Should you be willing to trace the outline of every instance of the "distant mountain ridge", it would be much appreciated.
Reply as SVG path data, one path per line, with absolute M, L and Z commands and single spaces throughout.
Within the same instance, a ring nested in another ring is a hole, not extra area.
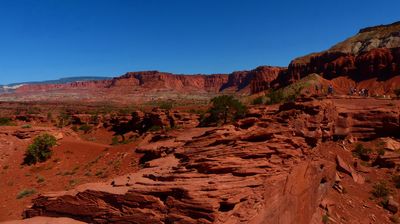
M 112 77 L 94 76 L 75 76 L 73 77 L 68 77 L 57 79 L 52 80 L 36 81 L 12 83 L 11 84 L 1 85 L 0 86 L 12 86 L 26 84 L 63 84 L 73 82 L 82 81 L 86 81 L 103 80 L 112 79 Z
M 34 85 L 55 84 L 64 84 L 76 82 L 90 81 L 103 80 L 107 80 L 112 79 L 112 77 L 94 76 L 77 76 L 75 77 L 67 77 L 53 80 L 37 81 L 25 82 L 13 83 L 4 85 L 0 85 L 0 94 L 3 93 L 11 93 L 15 91 L 15 89 L 16 89 L 24 85 Z

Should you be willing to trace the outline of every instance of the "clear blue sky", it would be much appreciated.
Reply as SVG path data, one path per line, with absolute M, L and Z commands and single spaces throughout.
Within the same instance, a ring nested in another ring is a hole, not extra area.
M 274 65 L 285 66 L 295 57 L 326 49 L 341 40 L 354 34 L 362 27 L 393 22 L 400 20 L 400 1 L 345 0 L 278 1 L 256 0 L 95 0 L 0 0 L 0 83 L 41 80 L 72 76 L 90 75 L 103 76 L 118 76 L 128 71 L 157 70 L 179 73 L 226 73 L 236 70 L 251 69 L 260 65 Z

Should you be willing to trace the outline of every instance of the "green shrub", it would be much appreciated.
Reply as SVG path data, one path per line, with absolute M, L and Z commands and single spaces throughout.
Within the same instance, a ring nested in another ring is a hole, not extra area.
M 273 90 L 267 94 L 267 98 L 268 98 L 267 104 L 271 105 L 274 104 L 289 102 L 292 102 L 296 100 L 300 95 L 302 90 L 303 90 L 304 86 L 298 85 L 293 85 L 282 89 L 274 90 Z
M 171 110 L 173 107 L 173 103 L 168 101 L 162 101 L 161 103 L 160 101 L 159 108 L 162 109 L 167 110 Z
M 384 148 L 381 148 L 377 149 L 377 151 L 378 155 L 383 156 L 385 153 L 385 149 Z
M 364 161 L 369 161 L 371 152 L 372 152 L 372 150 L 368 148 L 366 148 L 361 144 L 359 142 L 359 145 L 358 143 L 353 151 L 353 155 L 359 158 Z
M 98 125 L 100 121 L 98 114 L 95 114 L 91 115 L 90 119 L 90 123 L 96 125 Z
M 53 117 L 52 113 L 50 112 L 48 112 L 47 115 L 47 119 L 48 121 L 52 121 Z
M 0 126 L 9 126 L 13 125 L 11 118 L 5 117 L 0 117 Z
M 256 98 L 254 100 L 253 98 L 252 105 L 260 105 L 264 103 L 264 98 L 265 97 L 261 96 Z
M 328 224 L 329 222 L 329 216 L 326 214 L 322 216 L 322 223 L 324 224 Z
M 91 131 L 92 130 L 92 126 L 85 124 L 84 124 L 80 126 L 79 129 L 80 130 L 84 132 L 85 133 L 87 133 Z
M 118 137 L 116 136 L 115 135 L 112 139 L 112 141 L 111 145 L 118 145 L 119 143 Z
M 150 127 L 148 131 L 155 131 L 153 132 L 160 131 L 162 128 L 161 127 L 157 125 L 152 125 L 154 126 Z
M 232 96 L 228 95 L 224 95 L 213 98 L 211 101 L 212 107 L 208 111 L 208 115 L 202 121 L 202 125 L 218 124 L 222 123 L 225 124 L 230 121 L 233 121 L 240 118 L 244 117 L 247 111 L 246 106 Z
M 33 127 L 29 124 L 26 124 L 24 125 L 20 128 L 27 129 L 31 128 Z
M 63 128 L 61 127 L 69 126 L 67 125 L 71 124 L 71 117 L 72 119 L 71 115 L 70 115 L 66 112 L 61 112 L 58 118 L 59 122 L 58 120 L 58 127 Z
M 53 136 L 49 134 L 44 134 L 35 138 L 32 144 L 28 146 L 28 148 L 25 154 L 24 163 L 25 164 L 30 165 L 35 164 L 38 162 L 43 162 L 50 158 L 52 154 L 52 152 L 51 148 L 56 145 L 56 138 Z
M 20 191 L 17 196 L 16 198 L 18 199 L 22 199 L 22 198 L 30 196 L 36 193 L 36 190 L 34 189 L 25 189 L 21 191 Z
M 390 190 L 387 186 L 386 182 L 382 181 L 381 181 L 377 183 L 373 186 L 373 189 L 371 193 L 372 193 L 374 197 L 379 198 L 384 198 L 388 196 L 390 192 Z
M 45 180 L 46 179 L 42 176 L 38 175 L 37 178 L 37 183 L 43 183 Z
M 268 99 L 269 99 L 267 103 L 270 105 L 280 103 L 284 101 L 285 99 L 284 94 L 282 90 L 272 90 L 271 92 L 267 94 Z

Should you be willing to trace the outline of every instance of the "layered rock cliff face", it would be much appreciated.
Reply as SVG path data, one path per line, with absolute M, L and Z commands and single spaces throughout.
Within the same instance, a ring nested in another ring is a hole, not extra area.
M 240 91 L 247 93 L 255 93 L 267 89 L 270 84 L 284 68 L 265 66 L 261 66 L 254 70 L 234 72 L 232 74 L 194 75 L 179 75 L 168 73 L 155 71 L 133 72 L 129 72 L 122 76 L 109 80 L 78 82 L 63 84 L 26 85 L 17 89 L 17 93 L 36 92 L 45 91 L 64 90 L 85 89 L 89 90 L 120 91 L 134 90 L 151 91 L 160 91 L 164 90 L 182 92 L 205 92 L 216 93 L 226 91 L 231 91 L 235 92 Z
M 17 94 L 18 93 L 37 92 L 54 91 L 58 90 L 79 89 L 92 89 L 92 90 L 108 88 L 112 82 L 110 81 L 112 80 L 98 80 L 94 81 L 84 81 L 74 82 L 63 84 L 30 84 L 24 85 L 16 89 Z
M 387 80 L 395 76 L 400 75 L 400 22 L 391 24 L 373 27 L 363 29 L 356 35 L 334 46 L 328 50 L 320 53 L 315 53 L 302 57 L 296 59 L 291 62 L 288 68 L 288 72 L 281 77 L 284 84 L 290 83 L 300 79 L 312 73 L 316 73 L 321 75 L 327 79 L 332 79 L 341 76 L 347 76 L 358 82 L 369 79 L 375 78 L 378 80 Z
M 225 74 L 203 75 L 177 75 L 169 73 L 160 72 L 156 71 L 148 71 L 146 72 L 130 72 L 120 77 L 113 79 L 110 88 L 129 87 L 139 87 L 152 90 L 155 89 L 163 89 L 181 91 L 197 91 L 201 90 L 203 91 L 218 92 L 223 84 L 227 82 L 229 76 Z

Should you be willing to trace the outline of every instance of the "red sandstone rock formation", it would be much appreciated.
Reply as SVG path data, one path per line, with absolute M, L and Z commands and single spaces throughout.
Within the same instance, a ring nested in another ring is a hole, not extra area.
M 157 91 L 171 91 L 187 93 L 194 93 L 198 92 L 209 93 L 215 93 L 228 91 L 233 92 L 241 91 L 247 93 L 254 93 L 268 89 L 270 85 L 284 68 L 265 66 L 261 66 L 254 70 L 248 71 L 233 72 L 232 74 L 194 75 L 179 75 L 168 73 L 155 71 L 133 72 L 129 72 L 124 75 L 111 80 L 91 81 L 78 82 L 63 84 L 24 85 L 16 90 L 17 93 L 56 91 L 62 90 L 67 91 L 82 90 L 105 91 L 112 91 L 122 93 L 128 93 L 134 91 L 148 92 Z
M 355 81 L 360 82 L 365 80 L 374 79 L 377 81 L 386 81 L 392 78 L 400 75 L 400 22 L 388 25 L 380 26 L 363 29 L 356 35 L 334 46 L 330 49 L 326 51 L 318 53 L 314 53 L 294 60 L 290 63 L 287 73 L 282 74 L 280 78 L 281 84 L 285 85 L 296 81 L 312 73 L 316 73 L 327 79 L 333 79 L 342 76 L 346 76 Z M 376 82 L 372 89 L 377 88 L 381 88 L 385 83 Z M 396 83 L 397 88 L 400 83 Z M 394 89 L 392 88 L 386 92 Z
M 283 104 L 278 110 L 267 110 L 263 108 L 251 108 L 253 116 L 240 121 L 235 126 L 229 125 L 218 128 L 188 129 L 179 136 L 150 137 L 138 146 L 137 151 L 144 154 L 141 160 L 143 167 L 140 171 L 116 178 L 108 182 L 83 185 L 71 191 L 50 193 L 42 195 L 33 201 L 33 206 L 25 211 L 25 217 L 44 216 L 64 216 L 92 223 L 118 223 L 123 222 L 146 223 L 309 223 L 317 216 L 317 209 L 326 193 L 336 180 L 335 175 L 336 163 L 322 159 L 313 153 L 316 146 L 334 139 L 369 139 L 400 134 L 399 108 L 385 109 L 373 107 L 342 104 L 340 100 L 332 101 L 326 100 L 321 102 L 315 101 Z M 341 172 L 350 176 L 356 184 L 363 184 L 363 176 L 341 157 L 337 162 Z

